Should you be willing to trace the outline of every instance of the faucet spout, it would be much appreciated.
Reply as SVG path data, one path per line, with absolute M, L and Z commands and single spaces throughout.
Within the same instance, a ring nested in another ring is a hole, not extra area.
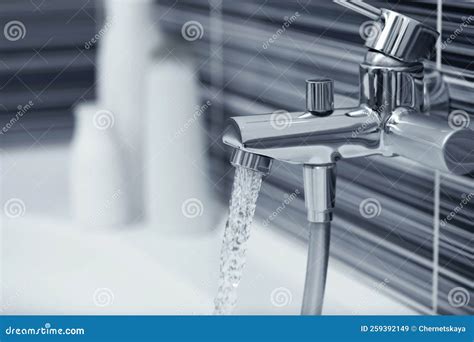
M 242 167 L 267 175 L 270 171 L 272 164 L 273 160 L 269 157 L 263 156 L 249 152 L 239 149 L 234 149 L 231 157 L 231 161 L 230 161 L 233 166 L 238 166 Z
M 295 164 L 301 164 L 320 165 L 331 164 L 342 158 L 350 158 L 370 155 L 380 153 L 380 119 L 376 112 L 366 107 L 336 109 L 330 116 L 316 116 L 309 112 L 278 112 L 267 114 L 233 117 L 223 137 L 223 142 L 233 147 L 244 151 Z

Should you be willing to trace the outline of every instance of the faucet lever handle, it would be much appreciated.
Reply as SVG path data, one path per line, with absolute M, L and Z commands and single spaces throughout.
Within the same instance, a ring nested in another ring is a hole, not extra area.
M 381 9 L 379 9 L 360 0 L 334 0 L 335 3 L 354 11 L 367 17 L 373 20 L 377 20 L 382 16 L 382 12 Z
M 435 30 L 414 19 L 397 12 L 383 8 L 381 9 L 376 8 L 359 0 L 334 0 L 335 3 L 350 9 L 358 13 L 365 15 L 375 22 L 371 26 L 371 33 L 365 42 L 365 46 L 371 49 L 397 59 L 403 62 L 418 62 L 423 59 L 429 58 L 433 53 L 439 33 Z

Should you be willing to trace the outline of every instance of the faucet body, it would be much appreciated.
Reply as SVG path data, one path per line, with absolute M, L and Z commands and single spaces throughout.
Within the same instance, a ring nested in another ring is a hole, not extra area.
M 322 165 L 335 163 L 339 160 L 374 155 L 383 155 L 387 157 L 400 156 L 415 160 L 437 170 L 459 174 L 465 174 L 474 170 L 474 157 L 466 153 L 466 146 L 473 146 L 474 132 L 468 129 L 454 129 L 449 126 L 448 120 L 444 121 L 429 115 L 425 102 L 423 63 L 406 63 L 370 50 L 365 61 L 360 67 L 360 105 L 354 108 L 338 108 L 325 115 L 320 116 L 309 111 L 288 113 L 278 112 L 267 114 L 233 117 L 223 139 L 224 143 L 238 149 L 290 163 L 313 165 Z
M 235 149 L 233 163 L 238 164 L 245 159 L 247 165 L 271 165 L 272 159 L 303 165 L 303 171 L 307 217 L 311 228 L 306 284 L 302 314 L 317 314 L 321 312 L 328 253 L 323 251 L 316 266 L 311 259 L 317 246 L 329 249 L 329 226 L 335 204 L 336 164 L 338 160 L 374 155 L 382 155 L 388 157 L 402 156 L 414 160 L 434 169 L 455 174 L 466 174 L 474 171 L 474 131 L 466 128 L 457 129 L 449 126 L 448 121 L 430 116 L 430 111 L 449 108 L 449 97 L 441 79 L 425 84 L 423 59 L 429 57 L 438 38 L 439 33 L 408 17 L 386 9 L 377 9 L 359 0 L 335 0 L 340 4 L 376 20 L 377 34 L 365 43 L 369 49 L 363 63 L 359 66 L 360 78 L 359 105 L 353 108 L 333 108 L 333 82 L 327 79 L 307 81 L 307 111 L 289 113 L 281 111 L 267 114 L 233 117 L 223 137 L 223 142 Z M 436 90 L 436 99 L 429 99 L 429 87 Z M 307 288 L 319 283 L 319 289 Z M 316 297 L 318 305 L 312 305 Z

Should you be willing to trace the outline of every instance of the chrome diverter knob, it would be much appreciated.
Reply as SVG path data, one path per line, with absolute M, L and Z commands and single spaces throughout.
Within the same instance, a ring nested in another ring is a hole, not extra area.
M 324 115 L 332 113 L 334 109 L 334 89 L 333 80 L 329 79 L 311 79 L 306 81 L 306 105 L 307 111 L 313 114 L 318 115 Z

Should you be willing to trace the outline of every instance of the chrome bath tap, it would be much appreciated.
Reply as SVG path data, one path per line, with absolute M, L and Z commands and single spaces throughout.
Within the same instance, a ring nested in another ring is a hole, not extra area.
M 360 104 L 354 108 L 334 108 L 334 85 L 331 79 L 309 79 L 306 84 L 306 111 L 289 113 L 284 127 L 276 121 L 277 115 L 267 114 L 233 117 L 223 139 L 224 143 L 234 148 L 231 163 L 263 172 L 268 174 L 273 159 L 303 165 L 305 200 L 310 237 L 302 314 L 321 314 L 329 250 L 330 224 L 335 203 L 336 165 L 338 160 L 377 155 L 388 157 L 403 156 L 442 172 L 466 174 L 474 171 L 474 154 L 468 153 L 474 149 L 474 131 L 467 128 L 457 129 L 449 127 L 446 111 L 446 121 L 430 115 L 432 102 L 447 109 L 449 96 L 443 92 L 441 97 L 447 100 L 440 104 L 438 91 L 438 101 L 428 101 L 422 61 L 430 56 L 434 50 L 439 33 L 417 21 L 399 13 L 386 9 L 378 9 L 359 1 L 334 1 L 374 20 L 374 34 L 365 42 L 368 49 L 364 62 L 360 66 Z

